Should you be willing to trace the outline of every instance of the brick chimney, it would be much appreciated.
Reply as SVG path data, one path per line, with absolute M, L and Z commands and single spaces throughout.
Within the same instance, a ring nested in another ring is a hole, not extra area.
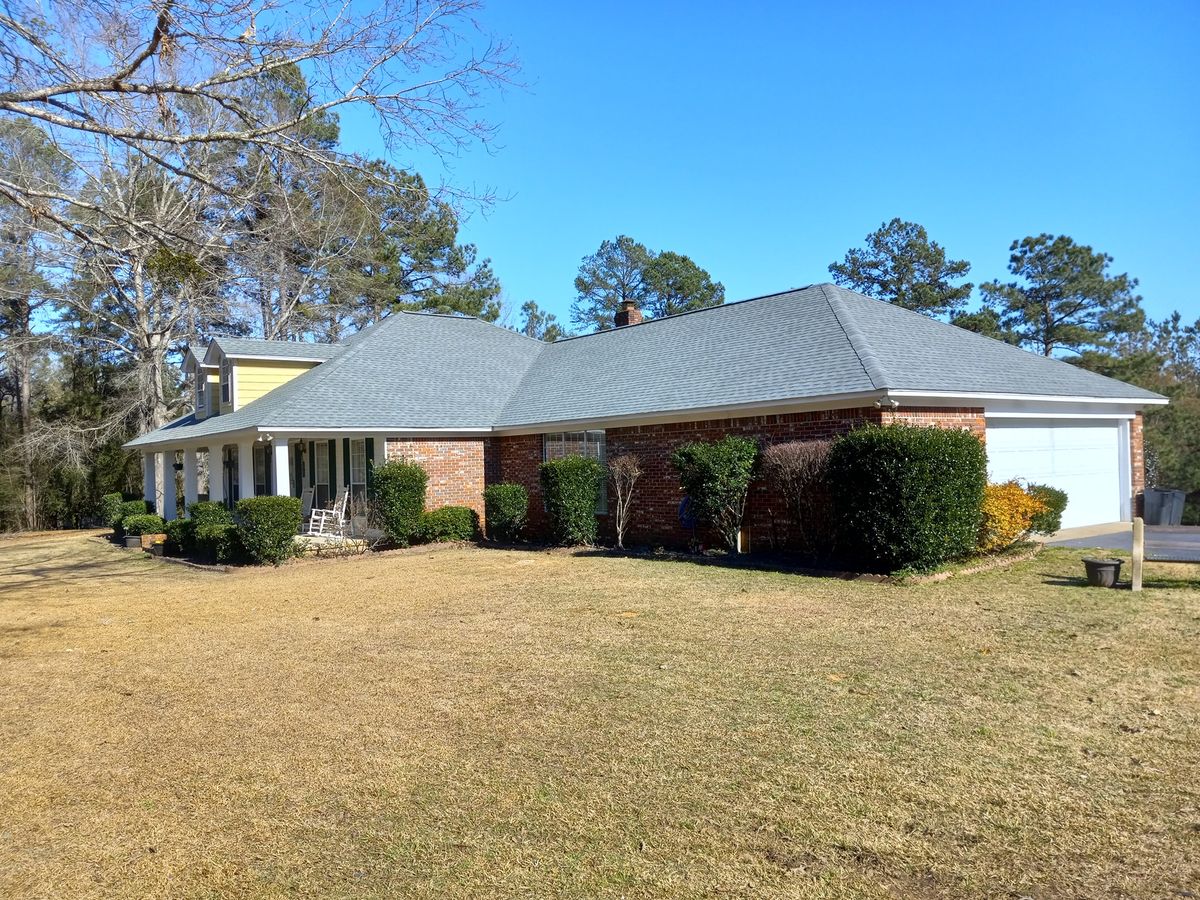
M 623 300 L 620 304 L 619 308 L 614 317 L 614 323 L 617 328 L 626 326 L 640 324 L 643 320 L 643 316 L 635 301 L 631 300 Z

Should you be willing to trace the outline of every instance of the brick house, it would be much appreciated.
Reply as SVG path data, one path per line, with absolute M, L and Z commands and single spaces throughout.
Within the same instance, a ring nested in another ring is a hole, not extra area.
M 168 519 L 176 514 L 175 491 L 161 488 L 180 467 L 185 503 L 202 496 L 229 503 L 254 493 L 299 494 L 311 486 L 322 505 L 341 487 L 365 495 L 374 465 L 399 456 L 417 460 L 429 471 L 429 506 L 468 505 L 483 513 L 481 493 L 486 484 L 514 480 L 530 489 L 532 529 L 545 526 L 537 468 L 547 458 L 576 453 L 605 457 L 636 452 L 644 466 L 631 540 L 676 546 L 690 537 L 677 518 L 681 493 L 667 457 L 679 443 L 738 432 L 768 442 L 828 438 L 868 423 L 908 422 L 971 430 L 986 442 L 992 480 L 1020 477 L 1061 487 L 1069 495 L 1064 527 L 1129 520 L 1143 490 L 1142 409 L 1168 401 L 1157 394 L 995 341 L 829 284 L 823 284 L 646 322 L 635 308 L 622 308 L 611 330 L 547 344 L 475 319 L 434 314 L 398 313 L 336 345 L 214 338 L 202 355 L 189 352 L 184 365 L 196 391 L 193 412 L 126 445 L 144 453 L 145 489 Z M 761 540 L 779 535 L 781 504 L 761 485 L 753 486 L 747 522 Z

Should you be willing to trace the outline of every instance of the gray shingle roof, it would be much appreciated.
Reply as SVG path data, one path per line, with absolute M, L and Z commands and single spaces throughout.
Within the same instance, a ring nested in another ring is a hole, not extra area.
M 476 319 L 416 313 L 398 313 L 340 345 L 295 345 L 328 348 L 330 359 L 236 412 L 196 422 L 189 415 L 130 443 L 130 447 L 252 428 L 428 429 L 463 430 L 607 419 L 774 402 L 816 400 L 840 395 L 908 391 L 954 394 L 997 393 L 1039 397 L 1066 396 L 1141 402 L 1159 400 L 1159 395 L 986 338 L 832 285 L 822 284 L 546 345 Z M 218 337 L 223 349 L 265 343 Z
M 343 349 L 342 344 L 318 343 L 295 341 L 273 341 L 235 337 L 218 336 L 212 339 L 209 347 L 216 346 L 222 353 L 231 358 L 262 357 L 299 360 L 328 360 L 340 354 Z

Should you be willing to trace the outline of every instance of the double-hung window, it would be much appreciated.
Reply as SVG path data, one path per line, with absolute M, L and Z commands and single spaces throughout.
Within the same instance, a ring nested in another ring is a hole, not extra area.
M 197 370 L 195 390 L 196 402 L 196 415 L 207 415 L 208 411 L 207 404 L 207 374 L 203 369 Z
M 321 509 L 326 508 L 331 500 L 329 477 L 330 470 L 328 441 L 318 440 L 313 443 L 314 459 L 313 471 L 315 476 L 314 493 L 314 508 Z
M 232 404 L 232 391 L 233 369 L 232 363 L 226 359 L 222 361 L 220 369 L 220 378 L 221 400 L 223 404 Z
M 252 449 L 255 486 L 255 496 L 264 496 L 270 494 L 269 473 L 268 469 L 269 461 L 269 449 L 265 444 L 255 443 Z
M 590 457 L 597 460 L 602 466 L 606 465 L 605 434 L 603 430 L 549 433 L 544 435 L 543 457 L 546 461 L 575 455 Z M 607 514 L 607 482 L 602 484 L 599 502 L 596 510 L 598 514 Z

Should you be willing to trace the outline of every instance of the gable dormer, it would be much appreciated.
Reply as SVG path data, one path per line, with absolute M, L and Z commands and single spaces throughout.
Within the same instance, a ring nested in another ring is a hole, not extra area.
M 190 347 L 184 358 L 183 370 L 189 382 L 193 400 L 193 413 L 196 420 L 201 421 L 217 413 L 217 396 L 219 389 L 219 367 L 205 363 L 205 354 L 199 355 Z
M 210 404 L 213 413 L 229 413 L 245 406 L 340 353 L 341 345 L 219 337 L 212 340 L 202 363 L 215 373 L 215 389 Z

